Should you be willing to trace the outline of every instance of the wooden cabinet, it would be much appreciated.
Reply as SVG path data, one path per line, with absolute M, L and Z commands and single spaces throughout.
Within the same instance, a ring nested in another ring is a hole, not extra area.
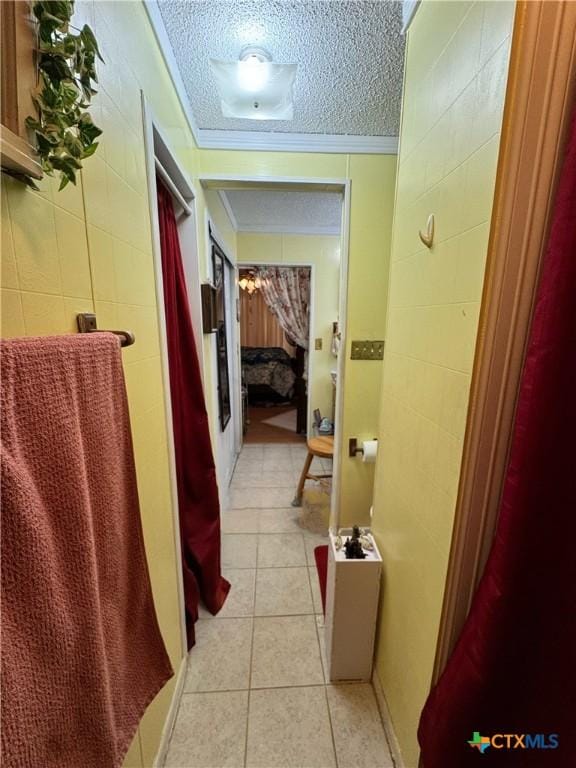
M 36 85 L 37 79 L 34 50 L 35 46 L 35 29 L 28 2 L 16 0 L 2 0 L 0 4 L 1 24 L 1 104 L 0 117 L 1 127 L 0 150 L 2 168 L 26 174 L 35 178 L 42 178 L 42 171 L 33 147 L 30 143 L 28 131 L 25 124 L 26 117 L 36 114 L 31 94 Z

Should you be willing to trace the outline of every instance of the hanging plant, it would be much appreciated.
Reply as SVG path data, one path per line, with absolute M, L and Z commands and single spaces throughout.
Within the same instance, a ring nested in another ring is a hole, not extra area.
M 95 140 L 102 132 L 93 122 L 87 110 L 96 91 L 93 86 L 97 81 L 95 62 L 97 57 L 102 61 L 94 33 L 87 24 L 80 29 L 72 27 L 70 23 L 74 10 L 74 0 L 40 0 L 32 5 L 38 28 L 38 85 L 33 95 L 33 100 L 38 112 L 37 117 L 28 117 L 25 124 L 34 131 L 42 169 L 51 177 L 57 173 L 61 175 L 60 191 L 70 182 L 76 184 L 76 172 L 82 168 L 82 161 L 96 152 L 98 144 Z M 25 181 L 35 187 L 30 178 Z

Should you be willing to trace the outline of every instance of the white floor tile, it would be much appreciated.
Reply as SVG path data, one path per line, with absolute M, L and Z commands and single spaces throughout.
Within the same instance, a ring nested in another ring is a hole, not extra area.
M 307 568 L 266 568 L 257 570 L 255 612 L 255 616 L 275 616 L 310 614 L 314 612 Z
M 263 461 L 263 467 L 264 471 L 286 472 L 290 471 L 291 472 L 293 468 L 292 459 L 290 454 L 283 455 L 269 454 L 265 454 Z
M 336 765 L 324 687 L 304 687 L 300 688 L 261 690 L 251 692 L 248 731 L 247 768 L 331 768 Z
M 242 768 L 244 762 L 248 704 L 248 691 L 228 692 L 183 694 L 165 763 L 166 768 Z
M 322 684 L 324 681 L 314 616 L 292 616 L 286 617 L 254 618 L 251 688 L 260 688 Z
M 229 691 L 249 688 L 252 633 L 252 618 L 238 618 L 234 619 L 200 620 L 195 625 L 196 643 L 188 655 L 187 672 L 184 687 L 184 692 Z
M 249 456 L 245 457 L 242 455 L 236 463 L 233 478 L 242 473 L 249 473 L 254 474 L 262 471 L 263 467 L 263 458 L 256 456 Z
M 249 509 L 231 509 L 224 511 L 221 515 L 221 527 L 222 533 L 259 533 L 259 510 Z
M 316 567 L 316 562 L 314 554 L 315 547 L 327 545 L 328 543 L 328 537 L 320 534 L 305 533 L 304 541 L 306 557 L 308 565 L 312 567 Z
M 301 512 L 300 508 L 291 507 L 287 509 L 281 508 L 262 510 L 259 517 L 260 524 L 259 529 L 261 533 L 302 533 L 299 521 Z
M 323 614 L 322 600 L 318 575 L 317 568 L 315 567 L 310 567 L 308 568 L 314 611 L 315 614 Z
M 202 619 L 253 617 L 254 613 L 255 587 L 256 569 L 227 569 L 222 571 L 222 575 L 230 582 L 231 587 L 225 602 L 217 616 L 213 616 L 203 607 L 199 607 L 199 617 Z
M 233 488 L 245 488 L 249 489 L 258 488 L 280 488 L 282 487 L 295 488 L 293 473 L 289 465 L 282 470 L 270 470 L 263 468 L 260 472 L 250 471 L 235 471 L 231 486 Z
M 230 494 L 229 509 L 255 508 L 286 508 L 290 506 L 294 497 L 295 487 L 288 486 L 281 488 L 245 488 L 231 487 Z
M 393 768 L 393 762 L 389 750 L 373 690 L 371 684 L 348 684 L 344 685 L 331 685 L 326 688 L 339 768 Z
M 306 565 L 306 556 L 304 546 L 304 538 L 302 534 L 294 533 L 284 533 L 280 534 L 260 534 L 258 538 L 258 568 L 277 567 L 283 567 L 302 566 Z
M 222 540 L 222 552 L 221 563 L 223 569 L 236 568 L 254 568 L 256 565 L 258 536 L 250 534 L 223 534 L 221 538 Z
M 315 615 L 316 623 L 316 627 L 319 645 L 324 681 L 326 683 L 330 683 L 329 677 L 325 643 L 326 642 L 325 635 L 325 621 L 323 615 Z

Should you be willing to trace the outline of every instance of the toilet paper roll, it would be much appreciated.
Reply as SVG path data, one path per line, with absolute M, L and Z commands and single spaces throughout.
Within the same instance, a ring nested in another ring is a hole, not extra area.
M 377 440 L 370 440 L 366 441 L 363 441 L 362 445 L 363 449 L 362 460 L 365 463 L 374 463 L 376 460 L 378 444 Z

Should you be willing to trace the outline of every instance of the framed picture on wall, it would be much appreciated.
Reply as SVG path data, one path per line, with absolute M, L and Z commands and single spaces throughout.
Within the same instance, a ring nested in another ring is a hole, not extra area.
M 226 268 L 224 255 L 216 243 L 212 241 L 213 278 L 215 291 L 215 310 L 216 332 L 217 360 L 218 390 L 219 416 L 221 431 L 224 431 L 231 417 L 231 405 L 226 319 Z

